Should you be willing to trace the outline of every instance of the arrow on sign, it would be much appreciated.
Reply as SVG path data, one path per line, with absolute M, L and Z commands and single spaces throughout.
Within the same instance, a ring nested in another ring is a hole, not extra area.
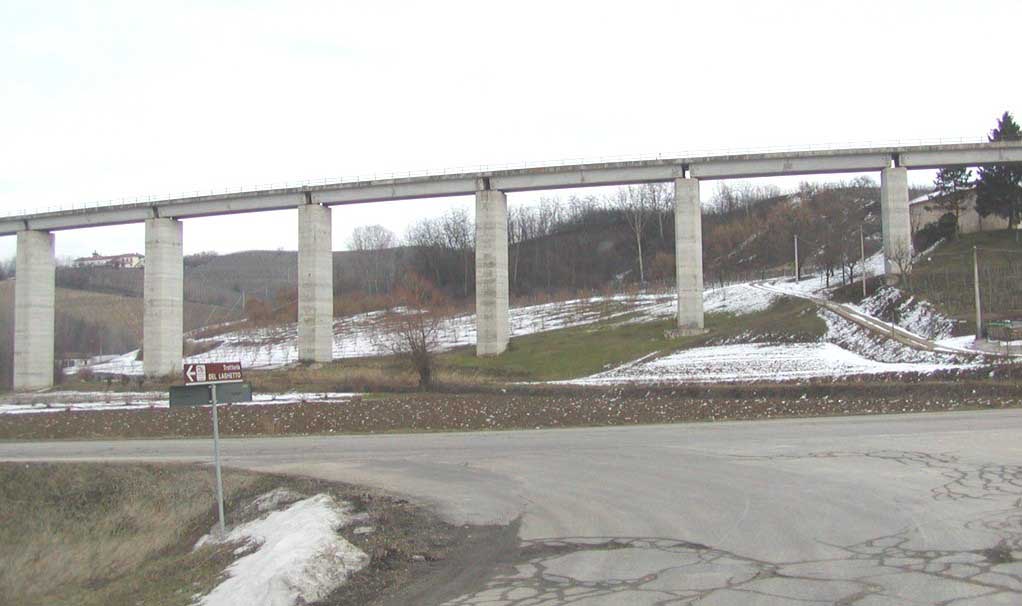
M 195 365 L 188 365 L 185 373 L 186 379 L 187 377 L 188 382 L 195 382 Z

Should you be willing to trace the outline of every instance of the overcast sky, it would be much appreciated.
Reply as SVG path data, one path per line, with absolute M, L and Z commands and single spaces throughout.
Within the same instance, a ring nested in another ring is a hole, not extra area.
M 1015 1 L 951 1 L 618 2 L 228 2 L 48 2 L 5 0 L 0 5 L 0 210 L 45 208 L 93 201 L 426 168 L 487 165 L 552 159 L 820 144 L 984 136 L 1004 110 L 1021 111 L 1022 83 L 1015 68 L 1022 3 Z M 185 251 L 297 248 L 296 211 L 185 221 Z M 334 208 L 334 249 L 342 249 L 353 226 L 380 222 L 401 234 L 409 221 L 459 204 L 470 208 L 472 199 L 440 199 Z M 141 225 L 58 232 L 57 256 L 144 250 Z M 0 238 L 0 259 L 13 255 L 14 237 Z M 535 195 L 511 195 L 511 204 L 529 203 Z

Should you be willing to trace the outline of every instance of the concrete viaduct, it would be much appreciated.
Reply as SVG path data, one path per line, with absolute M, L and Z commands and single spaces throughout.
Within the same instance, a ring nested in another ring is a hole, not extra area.
M 881 171 L 881 213 L 886 272 L 898 273 L 895 261 L 911 251 L 907 170 L 1022 162 L 1022 141 L 844 149 L 576 164 L 372 180 L 202 196 L 7 217 L 0 217 L 0 236 L 17 235 L 14 365 L 14 387 L 17 391 L 51 387 L 54 362 L 55 230 L 145 222 L 145 251 L 143 344 L 145 374 L 159 376 L 182 371 L 183 309 L 183 278 L 182 219 L 208 216 L 298 208 L 299 218 L 299 282 L 298 349 L 301 360 L 330 361 L 332 354 L 332 271 L 331 206 L 397 200 L 468 195 L 476 197 L 476 267 L 477 355 L 502 354 L 509 340 L 507 193 L 562 188 L 670 182 L 675 186 L 677 324 L 683 332 L 703 329 L 700 180 Z

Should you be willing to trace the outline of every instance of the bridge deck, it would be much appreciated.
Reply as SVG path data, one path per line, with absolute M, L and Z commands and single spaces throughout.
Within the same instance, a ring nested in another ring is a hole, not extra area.
M 435 174 L 397 178 L 354 181 L 189 197 L 0 217 L 0 236 L 11 235 L 23 230 L 59 230 L 140 222 L 152 217 L 185 218 L 286 209 L 309 203 L 332 205 L 467 195 L 486 188 L 509 192 L 669 181 L 686 175 L 700 179 L 720 179 L 877 171 L 895 164 L 911 169 L 925 169 L 1022 161 L 1022 142 L 999 142 L 801 151 L 557 165 L 517 169 Z

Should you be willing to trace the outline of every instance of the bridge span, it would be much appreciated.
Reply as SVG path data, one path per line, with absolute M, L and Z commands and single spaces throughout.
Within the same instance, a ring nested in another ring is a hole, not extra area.
M 467 195 L 476 197 L 476 311 L 478 355 L 500 355 L 509 341 L 507 193 L 552 189 L 664 182 L 675 184 L 677 323 L 680 331 L 703 331 L 700 180 L 879 171 L 881 175 L 881 214 L 886 273 L 896 275 L 911 252 L 907 170 L 1022 162 L 1022 141 L 879 147 L 653 159 L 455 173 L 440 173 L 397 178 L 352 181 L 179 198 L 0 217 L 0 236 L 17 235 L 14 366 L 14 389 L 19 390 L 46 388 L 53 384 L 55 268 L 54 231 L 142 222 L 146 225 L 143 333 L 145 374 L 155 376 L 180 373 L 183 354 L 183 219 L 296 208 L 299 212 L 299 283 L 298 346 L 301 359 L 322 362 L 332 359 L 332 260 L 331 207 L 337 205 Z

